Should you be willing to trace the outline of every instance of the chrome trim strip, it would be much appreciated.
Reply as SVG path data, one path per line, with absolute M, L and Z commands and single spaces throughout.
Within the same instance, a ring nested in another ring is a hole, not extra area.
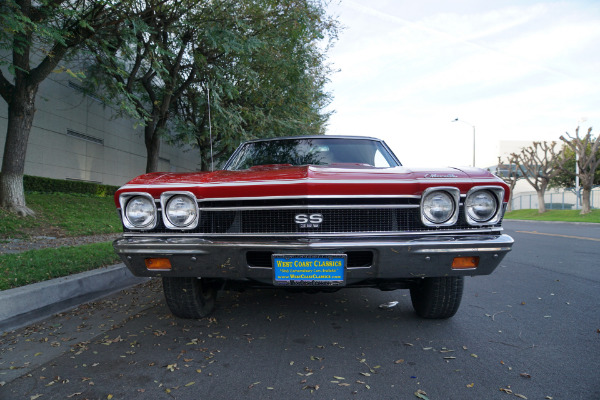
M 420 195 L 305 195 L 301 196 L 271 196 L 249 197 L 238 197 L 216 198 L 199 198 L 198 202 L 215 201 L 233 201 L 256 200 L 276 200 L 305 199 L 328 199 L 347 198 L 354 199 L 358 198 L 363 199 L 378 198 L 387 199 L 385 198 L 394 199 L 417 199 L 421 197 Z
M 275 209 L 279 210 L 284 209 L 296 209 L 300 210 L 305 209 L 383 209 L 381 208 L 390 209 L 404 209 L 419 208 L 419 205 L 396 205 L 392 204 L 382 205 L 371 204 L 367 205 L 302 205 L 268 206 L 240 207 L 200 207 L 199 210 L 208 212 L 213 211 L 239 211 L 262 210 L 271 210 Z
M 509 251 L 512 247 L 497 247 L 493 248 L 462 248 L 440 249 L 432 249 L 428 248 L 422 249 L 417 249 L 413 251 L 416 253 L 453 253 L 476 252 L 490 252 Z
M 253 238 L 258 237 L 262 238 L 273 237 L 281 238 L 282 237 L 293 237 L 318 238 L 322 237 L 327 238 L 332 237 L 351 238 L 374 237 L 382 236 L 391 237 L 397 236 L 399 237 L 421 235 L 436 235 L 473 234 L 499 232 L 503 231 L 502 227 L 493 228 L 484 228 L 469 230 L 453 230 L 441 231 L 437 230 L 427 231 L 386 232 L 365 232 L 343 233 L 324 233 L 312 232 L 290 233 L 256 233 L 252 234 L 244 233 L 235 234 L 227 233 L 212 233 L 208 234 L 202 233 L 187 233 L 183 235 L 180 233 L 151 233 L 147 232 L 141 233 L 124 232 L 122 237 L 138 237 L 142 235 L 145 237 L 161 237 L 170 238 L 174 237 L 191 238 L 213 238 L 244 237 Z
M 429 184 L 433 183 L 456 184 L 463 183 L 467 184 L 488 183 L 491 181 L 496 181 L 496 178 L 490 178 L 464 179 L 448 181 L 448 179 L 428 179 L 424 178 L 408 179 L 378 179 L 346 180 L 331 180 L 309 179 L 266 181 L 232 182 L 196 183 L 149 184 L 147 185 L 125 185 L 120 189 L 145 189 L 149 187 L 156 188 L 174 188 L 211 187 L 220 186 L 225 187 L 248 186 L 275 185 L 289 185 L 306 183 L 308 182 L 316 184 L 392 184 L 398 185 L 420 183 L 425 183 Z

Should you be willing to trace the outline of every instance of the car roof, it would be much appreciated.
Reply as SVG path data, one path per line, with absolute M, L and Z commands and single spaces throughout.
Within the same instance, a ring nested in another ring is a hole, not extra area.
M 246 143 L 250 143 L 268 141 L 284 140 L 295 139 L 324 139 L 322 138 L 329 139 L 359 139 L 366 140 L 383 141 L 377 138 L 365 136 L 336 135 L 300 135 L 298 136 L 293 136 L 279 137 L 269 138 L 255 139 L 247 141 Z

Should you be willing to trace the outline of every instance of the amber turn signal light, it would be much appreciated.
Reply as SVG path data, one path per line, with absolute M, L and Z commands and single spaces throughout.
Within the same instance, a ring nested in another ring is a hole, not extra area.
M 169 259 L 167 258 L 146 258 L 145 260 L 145 264 L 148 270 L 171 270 L 171 264 Z
M 452 264 L 452 269 L 472 269 L 477 268 L 479 261 L 479 257 L 455 257 Z

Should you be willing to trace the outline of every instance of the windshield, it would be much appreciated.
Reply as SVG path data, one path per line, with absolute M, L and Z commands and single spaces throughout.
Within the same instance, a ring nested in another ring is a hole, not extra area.
M 390 152 L 380 141 L 365 139 L 325 138 L 293 139 L 271 140 L 246 143 L 236 152 L 226 166 L 227 170 L 242 170 L 263 165 L 290 165 L 294 166 L 307 165 L 341 165 L 359 167 L 368 167 L 387 168 L 399 165 L 395 158 Z

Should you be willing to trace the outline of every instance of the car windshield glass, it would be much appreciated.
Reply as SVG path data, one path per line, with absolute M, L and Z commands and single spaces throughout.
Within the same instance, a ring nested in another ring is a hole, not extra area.
M 234 155 L 227 166 L 227 170 L 243 170 L 258 166 L 271 165 L 290 165 L 294 166 L 307 165 L 351 165 L 355 167 L 368 167 L 387 168 L 399 165 L 388 149 L 380 141 L 365 139 L 318 138 L 304 139 L 287 139 L 252 142 L 244 144 Z

